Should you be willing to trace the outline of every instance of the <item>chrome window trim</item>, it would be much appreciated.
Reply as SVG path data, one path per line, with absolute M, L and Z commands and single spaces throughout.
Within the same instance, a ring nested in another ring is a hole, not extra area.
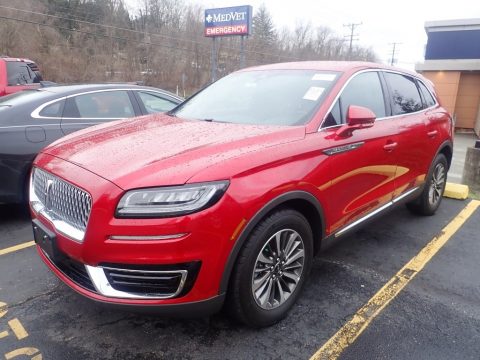
M 62 97 L 52 100 L 51 100 L 41 105 L 35 109 L 34 109 L 30 115 L 32 118 L 39 119 L 62 119 L 61 115 L 59 118 L 58 116 L 52 117 L 41 116 L 40 113 L 44 108 L 50 105 L 60 101 L 66 100 L 66 97 Z
M 54 124 L 34 124 L 16 125 L 8 126 L 4 127 L 0 127 L 0 129 L 18 128 L 35 127 L 39 127 L 56 126 L 60 126 L 59 122 Z
M 434 108 L 439 105 L 436 96 L 433 95 L 428 86 L 426 86 L 424 81 L 422 81 L 419 77 L 412 75 L 408 73 L 404 73 L 397 71 L 386 69 L 377 68 L 375 69 L 365 69 L 357 72 L 350 77 L 342 87 L 338 93 L 334 100 L 328 109 L 323 118 L 319 127 L 318 132 L 325 130 L 334 128 L 338 128 L 346 124 L 335 125 L 327 127 L 322 127 L 323 123 L 325 122 L 328 115 L 332 110 L 334 106 L 342 94 L 346 87 L 350 83 L 352 79 L 359 75 L 363 73 L 372 72 L 388 72 L 405 76 L 409 76 L 421 82 L 425 86 L 432 96 L 435 101 L 434 105 L 424 109 L 415 112 L 397 115 L 394 115 L 377 118 L 375 121 L 381 121 L 393 119 L 399 117 L 403 117 L 418 114 Z
M 139 93 L 138 92 L 154 93 L 159 94 L 166 98 L 166 100 L 170 100 L 179 101 L 180 103 L 184 101 L 185 99 L 176 96 L 176 95 L 156 90 L 142 89 L 133 89 L 132 91 Z M 180 104 L 175 104 L 178 105 Z
M 96 290 L 102 295 L 108 297 L 132 299 L 167 299 L 176 297 L 180 294 L 184 287 L 188 273 L 187 270 L 157 271 L 123 269 L 119 268 L 101 267 L 97 267 L 86 265 L 84 265 L 92 282 Z M 104 269 L 113 270 L 118 270 L 126 272 L 138 273 L 177 274 L 181 274 L 181 279 L 178 287 L 175 293 L 164 295 L 144 295 L 121 291 L 114 289 L 106 277 Z
M 118 118 L 97 118 L 75 117 L 49 117 L 41 116 L 40 113 L 44 108 L 58 101 L 66 100 L 74 97 L 89 94 L 102 92 L 123 91 L 143 91 L 152 92 L 174 99 L 176 99 L 169 94 L 161 91 L 156 90 L 131 88 L 120 88 L 116 89 L 100 89 L 96 90 L 86 91 L 79 93 L 69 95 L 49 101 L 41 105 L 31 112 L 30 116 L 33 118 L 40 119 L 56 119 L 73 120 L 77 119 L 96 120 L 108 120 L 123 119 L 122 117 Z M 184 101 L 179 98 L 175 100 Z M 130 103 L 131 101 L 129 97 Z

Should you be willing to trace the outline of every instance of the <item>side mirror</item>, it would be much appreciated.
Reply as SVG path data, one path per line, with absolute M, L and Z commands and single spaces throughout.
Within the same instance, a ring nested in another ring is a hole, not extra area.
M 351 136 L 352 132 L 356 130 L 362 129 L 369 128 L 373 126 L 376 118 L 376 115 L 369 108 L 353 105 L 348 106 L 346 124 L 336 131 L 336 135 L 342 137 L 346 137 Z

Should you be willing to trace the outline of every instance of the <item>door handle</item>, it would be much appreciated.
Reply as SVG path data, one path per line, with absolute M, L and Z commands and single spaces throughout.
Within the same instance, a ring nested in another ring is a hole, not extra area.
M 398 143 L 396 142 L 390 142 L 386 144 L 382 147 L 387 151 L 391 151 L 395 149 L 398 145 Z
M 438 133 L 438 131 L 436 130 L 431 131 L 427 132 L 427 135 L 431 138 L 435 137 Z

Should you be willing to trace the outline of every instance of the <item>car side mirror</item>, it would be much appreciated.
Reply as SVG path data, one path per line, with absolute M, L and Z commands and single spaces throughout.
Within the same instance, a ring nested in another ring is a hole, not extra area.
M 346 137 L 350 136 L 356 130 L 364 129 L 372 127 L 374 124 L 376 117 L 375 113 L 369 109 L 365 107 L 353 105 L 348 106 L 347 114 L 346 125 L 342 126 L 336 133 L 337 136 L 342 137 Z

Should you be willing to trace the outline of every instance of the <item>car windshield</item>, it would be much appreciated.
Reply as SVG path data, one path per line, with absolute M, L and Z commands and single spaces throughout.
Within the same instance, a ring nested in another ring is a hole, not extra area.
M 288 126 L 301 125 L 308 122 L 317 108 L 323 101 L 338 77 L 339 72 L 332 72 L 308 70 L 256 70 L 233 73 L 223 78 L 209 86 L 173 110 L 170 114 L 189 119 L 193 119 L 244 124 L 267 125 L 284 125 Z

